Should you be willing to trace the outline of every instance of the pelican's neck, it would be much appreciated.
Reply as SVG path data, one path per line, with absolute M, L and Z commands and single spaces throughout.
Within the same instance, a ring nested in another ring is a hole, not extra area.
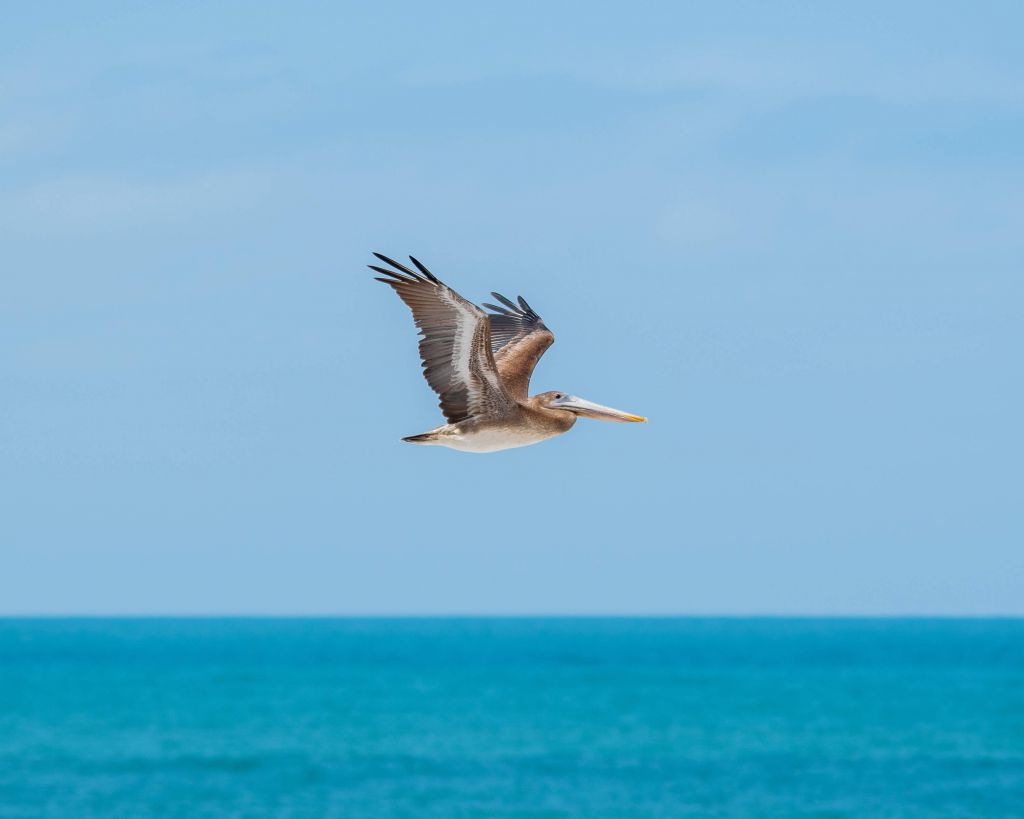
M 534 423 L 538 423 L 549 429 L 556 429 L 560 432 L 568 431 L 575 423 L 577 419 L 576 414 L 567 410 L 550 408 L 541 404 L 541 396 L 531 396 L 521 405 L 525 413 Z

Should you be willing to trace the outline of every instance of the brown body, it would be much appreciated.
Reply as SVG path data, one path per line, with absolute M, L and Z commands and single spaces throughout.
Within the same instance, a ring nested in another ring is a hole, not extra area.
M 541 404 L 543 396 L 535 396 L 511 409 L 507 415 L 497 418 L 482 417 L 469 419 L 455 424 L 448 424 L 425 434 L 404 439 L 415 443 L 440 445 L 466 452 L 489 452 L 531 445 L 567 432 L 576 422 L 576 414 L 566 410 L 549 409 Z

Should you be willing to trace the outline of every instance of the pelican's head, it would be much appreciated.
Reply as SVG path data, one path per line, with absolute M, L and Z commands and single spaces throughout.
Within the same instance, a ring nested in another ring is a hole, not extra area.
M 618 410 L 589 401 L 567 393 L 556 391 L 551 391 L 538 396 L 541 405 L 547 408 L 568 411 L 577 416 L 616 422 L 646 422 L 647 418 Z

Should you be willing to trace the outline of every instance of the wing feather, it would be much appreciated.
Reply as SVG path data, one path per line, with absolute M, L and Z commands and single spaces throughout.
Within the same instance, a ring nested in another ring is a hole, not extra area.
M 491 344 L 498 371 L 510 395 L 517 401 L 523 401 L 528 397 L 530 379 L 538 361 L 554 341 L 554 336 L 539 316 L 520 295 L 517 304 L 498 293 L 492 291 L 491 295 L 505 307 L 487 303 L 483 306 L 494 312 L 490 316 Z
M 410 309 L 421 335 L 419 349 L 427 382 L 439 396 L 441 410 L 451 424 L 478 416 L 501 416 L 516 406 L 499 374 L 492 350 L 490 322 L 486 313 L 443 283 L 414 258 L 410 257 L 416 271 L 379 253 L 373 254 L 394 270 L 374 265 L 368 267 L 384 275 L 376 279 L 391 286 Z

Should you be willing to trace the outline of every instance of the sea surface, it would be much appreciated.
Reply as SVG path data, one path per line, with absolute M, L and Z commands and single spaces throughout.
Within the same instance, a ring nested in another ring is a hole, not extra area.
M 0 619 L 0 817 L 35 817 L 812 817 L 1024 817 L 1024 620 L 746 619 L 453 619 Z

